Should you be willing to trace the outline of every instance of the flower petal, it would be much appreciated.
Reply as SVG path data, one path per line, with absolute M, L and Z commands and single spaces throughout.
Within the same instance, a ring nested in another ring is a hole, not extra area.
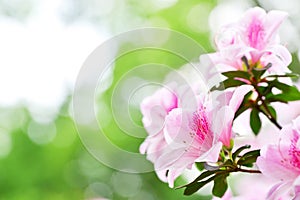
M 274 145 L 270 145 L 263 148 L 262 148 L 261 152 L 261 156 L 258 157 L 256 163 L 260 171 L 266 176 L 279 180 L 289 181 L 294 179 L 298 176 L 298 172 L 289 167 L 289 165 L 288 161 L 283 160 L 282 154 L 288 154 L 288 149 L 280 149 L 276 146 Z
M 235 112 L 239 107 L 243 100 L 245 95 L 250 91 L 254 88 L 253 87 L 249 85 L 243 85 L 238 87 L 237 87 L 235 91 L 234 91 L 230 101 L 229 103 L 229 107 Z
M 266 34 L 265 39 L 269 41 L 271 41 L 275 39 L 275 35 L 277 32 L 279 27 L 286 18 L 287 18 L 288 15 L 289 14 L 283 11 L 276 10 L 272 10 L 267 14 L 264 26 L 265 26 Z
M 212 122 L 212 129 L 215 135 L 215 137 L 219 139 L 224 145 L 229 147 L 230 145 L 230 141 L 233 135 L 232 134 L 232 122 L 234 115 L 234 113 L 232 109 L 228 106 L 225 106 L 220 109 L 219 110 L 216 115 Z
M 286 73 L 291 71 L 286 67 L 292 62 L 292 57 L 290 53 L 287 48 L 281 45 L 274 45 L 276 46 L 272 46 L 265 50 L 265 52 L 262 56 L 261 58 L 261 62 L 265 64 L 263 65 L 266 65 L 271 62 L 272 66 L 270 69 L 270 71 L 282 73 L 284 72 Z

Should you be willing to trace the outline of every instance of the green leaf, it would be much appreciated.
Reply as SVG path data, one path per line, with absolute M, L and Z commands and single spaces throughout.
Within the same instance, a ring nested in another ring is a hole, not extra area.
M 277 114 L 275 109 L 270 105 L 267 106 L 269 111 L 270 111 L 271 116 L 276 120 L 277 120 Z
M 191 195 L 196 192 L 204 186 L 215 179 L 215 176 L 212 177 L 204 181 L 194 183 L 187 186 L 184 192 L 184 195 Z
M 208 183 L 206 182 L 198 182 L 194 184 L 187 187 L 184 191 L 184 195 L 191 195 L 196 192 L 200 189 L 205 185 Z
M 226 191 L 228 187 L 227 180 L 227 176 L 228 178 L 229 173 L 224 173 L 216 175 L 215 179 L 214 180 L 214 184 L 212 192 L 214 196 L 219 197 L 221 198 L 224 194 Z
M 267 87 L 263 86 L 258 86 L 257 88 L 258 92 L 264 96 L 265 95 L 266 95 L 271 92 L 271 88 L 269 84 Z
M 253 108 L 250 114 L 250 125 L 252 130 L 255 135 L 259 135 L 258 134 L 261 128 L 261 120 L 259 116 L 259 111 L 255 108 Z
M 265 113 L 270 113 L 272 118 L 274 118 L 276 121 L 277 117 L 277 114 L 275 109 L 270 105 L 266 105 L 267 107 L 266 109 L 265 106 L 261 105 L 260 108 L 260 110 L 264 112 Z
M 235 160 L 238 155 L 243 151 L 252 147 L 249 145 L 245 145 L 240 147 L 232 154 L 232 159 Z
M 267 69 L 266 68 L 262 69 L 260 69 L 254 68 L 252 71 L 252 72 L 254 76 L 257 80 L 261 79 L 261 76 L 265 73 Z
M 240 86 L 246 84 L 245 82 L 239 80 L 235 80 L 235 79 L 230 78 L 228 79 L 227 79 L 224 81 L 220 83 L 218 87 L 215 86 L 211 88 L 211 91 L 220 90 L 224 90 L 228 88 Z
M 285 93 L 285 92 L 281 94 L 273 95 L 272 97 L 268 98 L 269 102 L 274 102 L 274 100 L 281 101 L 281 102 L 294 101 L 300 100 L 300 94 L 297 90 L 297 92 L 293 92 Z
M 204 163 L 206 162 L 196 162 L 195 164 L 198 170 L 201 171 L 206 168 L 204 168 Z
M 206 171 L 202 173 L 193 181 L 185 185 L 179 186 L 175 188 L 178 189 L 185 187 L 191 187 L 189 186 L 193 185 L 198 182 L 213 175 L 214 174 L 221 171 L 222 170 L 217 170 L 213 171 Z
M 267 78 L 278 78 L 283 77 L 298 78 L 299 76 L 300 75 L 293 73 L 286 73 L 288 74 L 280 75 L 271 75 L 264 77 Z
M 258 156 L 260 156 L 260 150 L 252 150 L 254 151 L 250 151 L 246 153 L 238 160 L 237 164 L 240 165 L 247 166 L 256 162 Z
M 197 182 L 203 180 L 203 179 L 208 177 L 212 175 L 212 174 L 216 174 L 215 173 L 220 171 L 221 170 L 216 170 L 214 171 L 206 171 L 204 172 L 193 181 L 192 183 Z
M 284 97 L 286 96 L 280 95 L 275 95 L 271 93 L 270 94 L 266 96 L 266 101 L 270 103 L 275 102 L 288 103 L 288 100 Z
M 279 93 L 281 94 L 276 94 L 270 93 L 265 96 L 267 101 L 270 102 L 281 102 L 286 103 L 289 101 L 293 101 L 300 100 L 300 93 L 297 87 L 288 85 L 280 82 L 276 79 L 272 81 L 269 81 L 269 86 L 271 87 L 275 87 L 283 92 Z
M 245 95 L 243 100 L 239 107 L 235 113 L 234 119 L 236 119 L 238 116 L 251 107 L 251 104 L 249 102 L 249 98 L 252 94 L 253 92 L 251 91 L 249 92 Z
M 222 74 L 227 77 L 230 78 L 234 79 L 237 78 L 242 78 L 248 80 L 250 79 L 250 74 L 246 71 L 226 71 L 228 72 L 223 72 Z
M 296 87 L 288 85 L 284 83 L 282 83 L 277 80 L 274 85 L 274 86 L 280 90 L 284 93 L 287 93 L 298 92 L 298 89 Z

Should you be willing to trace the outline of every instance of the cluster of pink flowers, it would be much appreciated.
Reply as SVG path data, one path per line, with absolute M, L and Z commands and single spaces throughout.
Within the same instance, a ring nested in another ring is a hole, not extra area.
M 237 96 L 233 98 L 222 107 L 218 106 L 213 107 L 211 102 L 205 97 L 203 93 L 196 93 L 189 88 L 185 88 L 181 90 L 173 87 L 163 88 L 159 90 L 151 96 L 144 99 L 141 105 L 141 111 L 143 115 L 143 120 L 144 126 L 149 135 L 140 147 L 140 153 L 147 153 L 147 158 L 154 163 L 157 174 L 162 181 L 168 182 L 170 187 L 173 187 L 175 179 L 187 168 L 191 168 L 195 162 L 217 162 L 222 145 L 230 146 L 230 141 L 233 136 L 231 128 L 234 114 L 241 102 L 236 100 L 243 96 L 249 91 L 249 86 L 240 87 L 234 92 L 228 92 L 226 96 Z
M 280 11 L 271 11 L 267 14 L 262 8 L 256 7 L 255 8 L 249 9 L 241 19 L 237 22 L 226 26 L 221 29 L 221 33 L 216 37 L 215 41 L 218 51 L 215 53 L 209 54 L 210 59 L 221 72 L 236 70 L 246 70 L 246 65 L 242 62 L 241 57 L 246 56 L 250 64 L 255 65 L 256 68 L 261 68 L 266 67 L 270 62 L 273 66 L 268 70 L 271 72 L 278 73 L 289 72 L 287 67 L 291 62 L 291 55 L 287 49 L 287 48 L 280 44 L 278 33 L 278 28 L 287 16 L 287 13 Z
M 240 86 L 233 90 L 225 90 L 221 97 L 225 99 L 225 104 L 213 102 L 208 93 L 198 91 L 186 86 L 180 86 L 169 82 L 166 87 L 156 91 L 153 95 L 146 98 L 141 104 L 142 120 L 148 136 L 140 147 L 140 152 L 147 155 L 147 159 L 154 163 L 155 170 L 159 178 L 164 182 L 168 182 L 170 187 L 174 187 L 174 180 L 183 173 L 184 169 L 189 169 L 197 162 L 203 162 L 214 163 L 218 162 L 222 147 L 230 148 L 235 137 L 232 129 L 235 113 L 239 107 L 246 93 L 254 89 L 251 85 Z M 215 39 L 217 52 L 208 54 L 208 57 L 220 72 L 232 71 L 236 70 L 247 71 L 249 67 L 260 69 L 268 67 L 268 72 L 279 74 L 289 72 L 288 66 L 291 62 L 291 55 L 285 46 L 281 45 L 278 34 L 278 28 L 287 16 L 286 12 L 276 11 L 271 11 L 267 13 L 261 8 L 256 7 L 248 10 L 238 22 L 224 26 Z M 274 179 L 275 183 L 267 193 L 266 199 L 300 199 L 300 116 L 291 123 L 283 127 L 277 144 L 266 144 L 262 147 L 261 154 L 258 158 L 256 164 L 263 176 Z M 231 196 L 227 191 L 226 198 L 230 200 Z M 246 57 L 248 64 L 240 58 Z

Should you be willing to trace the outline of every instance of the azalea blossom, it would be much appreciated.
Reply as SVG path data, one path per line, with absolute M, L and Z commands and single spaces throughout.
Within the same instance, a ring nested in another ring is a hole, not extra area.
M 262 8 L 256 7 L 248 10 L 240 20 L 235 23 L 230 24 L 223 27 L 221 29 L 215 40 L 217 48 L 217 52 L 209 54 L 209 57 L 213 64 L 222 72 L 236 70 L 246 70 L 247 68 L 246 64 L 241 59 L 242 57 L 246 57 L 250 66 L 257 68 L 262 68 L 267 67 L 269 63 L 273 66 L 269 68 L 269 72 L 282 73 L 289 72 L 288 66 L 291 62 L 292 58 L 290 53 L 285 46 L 281 45 L 278 34 L 278 29 L 287 16 L 286 12 L 273 10 L 267 13 Z
M 140 145 L 140 153 L 147 153 L 147 159 L 154 163 L 155 170 L 159 178 L 164 182 L 168 182 L 170 187 L 174 187 L 174 180 L 187 168 L 191 168 L 195 162 L 217 162 L 222 145 L 229 146 L 233 136 L 231 128 L 235 111 L 240 104 L 240 96 L 244 96 L 249 90 L 249 86 L 243 86 L 238 89 L 231 95 L 231 99 L 226 106 L 216 105 L 213 107 L 211 101 L 209 101 L 206 95 L 188 89 L 184 90 L 173 86 L 168 89 L 164 88 L 159 90 L 151 96 L 146 98 L 141 105 L 141 109 L 143 116 L 143 122 L 148 134 L 149 134 L 145 141 Z
M 292 123 L 288 125 L 284 126 L 280 133 L 278 144 L 274 145 L 268 145 L 262 148 L 261 152 L 261 156 L 257 160 L 257 165 L 261 172 L 266 176 L 274 179 L 276 183 L 270 190 L 268 195 L 268 199 L 300 199 L 300 115 Z

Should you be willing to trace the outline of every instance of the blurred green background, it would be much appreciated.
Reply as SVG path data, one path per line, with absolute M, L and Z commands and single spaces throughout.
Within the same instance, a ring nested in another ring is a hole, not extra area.
M 8 100 L 0 104 L 0 199 L 19 200 L 48 199 L 52 200 L 77 199 L 128 199 L 132 200 L 177 199 L 212 199 L 204 194 L 184 198 L 182 190 L 176 190 L 168 188 L 167 184 L 161 182 L 154 173 L 136 174 L 128 174 L 116 171 L 98 162 L 85 148 L 78 137 L 72 115 L 72 90 L 74 82 L 70 81 L 64 88 L 64 93 L 57 104 L 47 107 L 47 102 L 42 106 L 35 106 L 35 101 L 30 101 L 30 97 L 17 97 L 12 102 Z M 229 18 L 234 18 L 232 11 L 236 11 L 236 15 L 240 14 L 247 8 L 259 4 L 267 9 L 276 8 L 280 3 L 269 4 L 263 1 L 182 0 L 116 0 L 112 1 L 94 0 L 66 0 L 56 1 L 55 12 L 48 15 L 59 18 L 63 27 L 67 29 L 79 23 L 84 28 L 86 23 L 95 29 L 97 34 L 103 35 L 104 40 L 118 33 L 140 27 L 161 27 L 176 30 L 194 39 L 208 52 L 213 51 L 212 34 L 222 16 L 222 12 Z M 154 52 L 144 52 L 129 56 L 116 62 L 111 76 L 111 83 L 99 98 L 99 102 L 106 107 L 106 113 L 99 113 L 101 119 L 113 118 L 110 104 L 113 92 L 122 75 L 137 65 L 151 62 L 162 63 L 177 69 L 185 63 L 179 59 L 173 59 L 171 55 L 165 55 Z M 0 34 L 8 30 L 17 31 L 9 28 L 10 24 L 29 25 L 38 12 L 48 12 L 47 0 L 42 1 L 34 0 L 0 0 L 1 30 Z M 143 140 L 126 135 L 118 126 L 114 120 L 108 120 L 104 130 L 113 143 L 123 149 L 134 152 L 138 152 L 138 148 Z M 7 82 L 1 82 L 2 86 L 13 93 L 22 93 L 22 85 L 31 78 L 27 77 L 23 83 L 15 77 L 10 77 L 10 81 L 15 82 L 17 86 L 13 88 Z M 297 12 L 289 8 L 283 8 L 291 13 L 290 27 L 294 30 L 297 38 L 299 24 L 296 20 Z M 133 120 L 141 126 L 141 114 L 137 106 L 130 107 Z M 294 67 L 298 62 L 297 55 L 298 47 L 293 44 L 288 47 L 294 52 Z M 99 40 L 95 40 L 93 45 L 85 49 L 85 57 L 99 44 Z M 68 73 L 63 70 L 62 57 L 57 60 L 61 65 L 56 73 Z M 6 76 L 5 71 L 11 66 L 5 66 L 1 63 L 1 70 L 2 76 Z M 155 76 L 159 79 L 163 80 L 165 73 L 150 74 L 148 76 Z M 1 57 L 5 58 L 6 47 L 1 46 Z M 76 38 L 84 44 L 87 38 L 83 35 Z M 187 182 L 183 179 L 177 179 L 176 186 Z M 48 86 L 56 83 L 54 79 L 47 82 Z M 4 91 L 0 91 L 4 99 L 7 95 Z M 294 39 L 286 38 L 287 45 Z M 64 53 L 71 55 L 67 58 L 72 58 L 72 51 Z M 56 34 L 56 29 L 50 29 L 51 33 Z M 32 93 L 39 95 L 41 91 L 37 90 Z M 74 48 L 82 48 L 75 43 Z M 21 66 L 25 70 L 30 66 Z M 83 64 L 84 58 L 77 65 Z M 52 93 L 45 88 L 45 93 Z M 21 33 L 14 32 L 16 37 Z M 10 38 L 14 41 L 18 41 L 17 38 Z M 55 112 L 50 111 L 55 107 Z M 15 54 L 17 60 L 19 54 Z M 2 40 L 8 39 L 3 36 Z M 48 98 L 43 96 L 37 98 Z M 57 44 L 58 49 L 61 44 Z M 7 32 L 6 36 L 11 34 Z

